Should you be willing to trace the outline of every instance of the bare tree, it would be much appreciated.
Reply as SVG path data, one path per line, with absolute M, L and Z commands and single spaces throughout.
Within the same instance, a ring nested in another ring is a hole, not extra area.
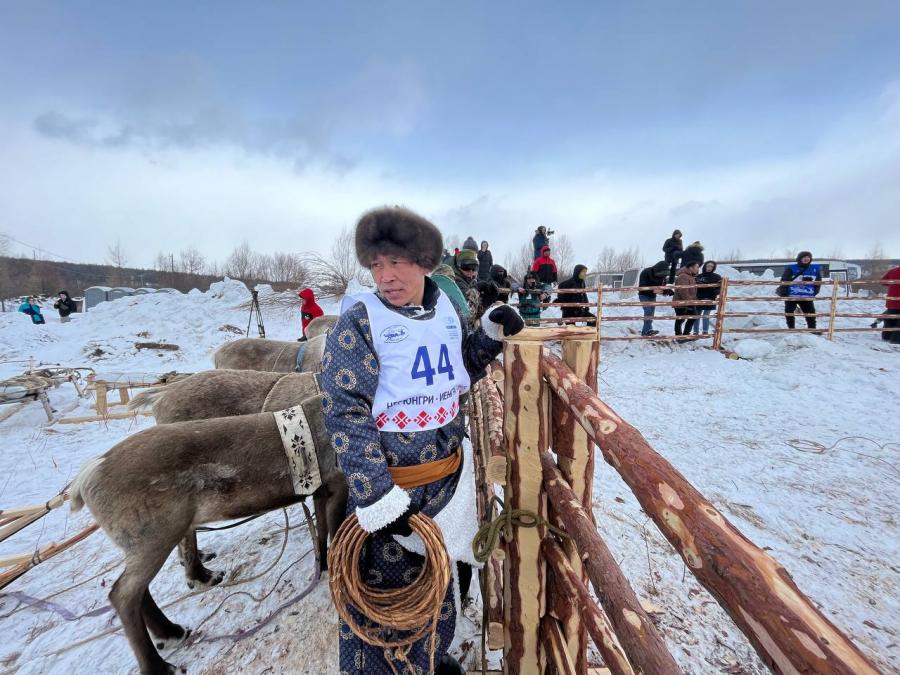
M 162 251 L 159 251 L 154 261 L 154 269 L 159 272 L 171 272 L 170 265 L 170 254 L 167 254 Z
M 253 253 L 250 248 L 248 240 L 244 240 L 240 245 L 235 248 L 225 261 L 225 274 L 233 278 L 244 280 L 250 279 L 252 273 Z
M 533 254 L 533 248 L 530 241 L 522 244 L 519 250 L 514 253 L 507 253 L 504 262 L 504 266 L 510 276 L 520 282 L 524 282 L 524 276 L 531 267 L 534 259 Z
M 187 248 L 182 250 L 179 255 L 180 267 L 180 271 L 192 276 L 200 274 L 205 266 L 205 258 L 195 246 L 192 245 Z
M 597 272 L 606 274 L 620 270 L 614 269 L 617 265 L 616 258 L 617 257 L 616 250 L 612 247 L 608 246 L 604 246 L 598 255 L 595 264 Z
M 553 235 L 550 246 L 551 248 L 551 256 L 555 261 L 557 266 L 559 279 L 562 280 L 570 276 L 576 262 L 574 249 L 571 242 L 566 234 Z
M 624 250 L 616 256 L 615 265 L 617 272 L 624 272 L 628 270 L 643 267 L 643 258 L 640 254 L 638 247 L 634 246 Z
M 272 276 L 273 259 L 271 255 L 264 253 L 257 253 L 255 252 L 251 254 L 251 271 L 250 276 L 255 279 L 270 281 Z
M 9 254 L 11 247 L 11 243 L 8 235 L 4 234 L 0 234 L 0 256 L 6 256 Z
M 290 283 L 295 283 L 299 285 L 305 285 L 305 272 L 301 258 L 298 254 L 286 252 L 277 252 L 272 255 L 271 276 L 271 280 L 275 282 Z
M 339 297 L 345 293 L 349 284 L 353 281 L 364 283 L 366 279 L 365 272 L 356 259 L 354 243 L 354 232 L 348 228 L 344 228 L 332 243 L 331 252 L 328 258 L 314 252 L 303 254 L 301 258 L 302 265 L 305 269 L 307 285 L 313 288 L 316 293 L 317 297 L 325 299 Z
M 107 248 L 107 263 L 121 269 L 126 265 L 128 259 L 123 247 L 120 239 L 117 238 L 114 244 L 109 245 Z
M 123 269 L 127 262 L 127 256 L 122 245 L 121 241 L 118 237 L 114 244 L 107 246 L 107 262 L 116 268 L 115 272 L 113 273 L 111 282 L 118 286 L 124 284 L 124 278 Z

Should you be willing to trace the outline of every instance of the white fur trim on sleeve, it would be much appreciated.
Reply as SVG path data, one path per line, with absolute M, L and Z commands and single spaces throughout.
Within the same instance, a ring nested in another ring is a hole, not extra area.
M 366 507 L 357 507 L 355 511 L 360 525 L 364 531 L 371 534 L 384 527 L 396 520 L 408 509 L 411 501 L 408 493 L 403 489 L 395 485 L 391 490 L 377 501 Z
M 481 318 L 481 327 L 488 337 L 498 342 L 503 340 L 503 325 L 492 321 L 487 317 L 491 311 L 497 307 L 492 307 L 484 312 Z

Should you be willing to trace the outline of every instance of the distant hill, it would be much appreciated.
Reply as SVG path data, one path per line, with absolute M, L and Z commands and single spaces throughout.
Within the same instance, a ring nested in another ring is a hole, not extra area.
M 204 291 L 208 289 L 211 283 L 221 279 L 221 275 L 192 274 L 137 268 L 118 268 L 110 265 L 74 263 L 23 258 L 0 257 L 0 297 L 6 298 L 30 295 L 55 295 L 61 290 L 67 290 L 73 296 L 83 295 L 84 289 L 93 286 L 175 288 L 184 292 L 197 288 Z M 272 283 L 264 279 L 245 279 L 249 286 L 258 283 Z M 276 290 L 286 290 L 291 284 L 273 284 Z

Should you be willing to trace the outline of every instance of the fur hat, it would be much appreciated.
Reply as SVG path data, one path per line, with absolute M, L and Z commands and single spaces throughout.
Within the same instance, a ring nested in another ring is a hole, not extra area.
M 801 251 L 797 256 L 795 261 L 799 264 L 801 261 L 803 257 L 807 257 L 807 256 L 812 260 L 813 257 L 811 252 L 807 251 Z
M 377 255 L 393 255 L 407 259 L 430 271 L 440 263 L 443 249 L 442 235 L 435 225 L 412 211 L 401 207 L 384 207 L 364 213 L 357 224 L 355 232 L 355 247 L 357 258 L 362 266 L 368 269 Z

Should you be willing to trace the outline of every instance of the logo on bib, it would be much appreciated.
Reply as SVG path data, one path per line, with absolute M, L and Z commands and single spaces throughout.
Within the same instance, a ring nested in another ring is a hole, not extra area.
M 381 333 L 381 338 L 388 343 L 395 343 L 403 341 L 408 337 L 409 333 L 407 328 L 401 325 L 395 325 L 385 328 Z

